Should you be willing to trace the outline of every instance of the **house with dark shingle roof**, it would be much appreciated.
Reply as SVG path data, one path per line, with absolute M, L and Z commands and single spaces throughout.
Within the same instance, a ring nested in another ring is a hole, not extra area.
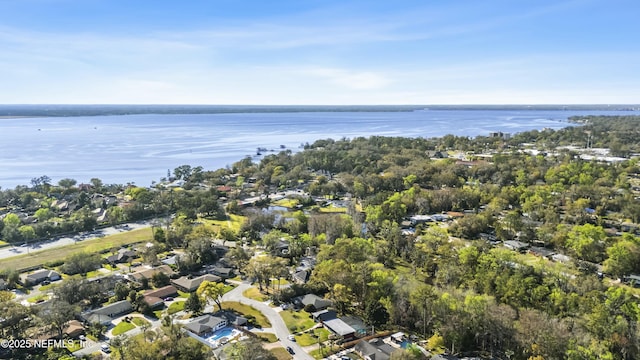
M 190 292 L 196 291 L 202 282 L 206 281 L 215 282 L 220 282 L 223 280 L 218 276 L 210 274 L 206 274 L 198 277 L 192 278 L 185 276 L 181 277 L 177 279 L 171 280 L 171 283 L 179 289 L 183 291 Z

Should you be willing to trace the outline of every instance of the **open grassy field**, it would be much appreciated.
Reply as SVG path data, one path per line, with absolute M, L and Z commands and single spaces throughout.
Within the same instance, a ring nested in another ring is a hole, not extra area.
M 220 220 L 198 219 L 203 223 L 207 225 L 212 226 L 216 230 L 222 227 L 228 228 L 237 233 L 239 232 L 241 226 L 245 220 L 246 217 L 238 215 L 233 214 L 229 214 L 229 220 Z
M 143 228 L 91 240 L 86 240 L 73 244 L 40 251 L 34 251 L 29 254 L 25 254 L 0 260 L 0 269 L 14 269 L 19 270 L 41 265 L 48 262 L 63 260 L 72 254 L 80 252 L 96 253 L 102 251 L 125 245 L 136 243 L 151 241 L 152 237 L 151 228 Z
M 271 327 L 271 324 L 267 318 L 259 311 L 253 307 L 248 305 L 242 304 L 238 302 L 222 302 L 222 308 L 226 310 L 233 310 L 244 315 L 250 315 L 255 317 L 257 324 L 264 328 Z

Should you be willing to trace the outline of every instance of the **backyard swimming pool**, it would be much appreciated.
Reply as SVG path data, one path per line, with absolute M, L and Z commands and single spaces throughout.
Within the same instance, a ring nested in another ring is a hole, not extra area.
M 206 338 L 206 341 L 213 345 L 215 348 L 241 335 L 241 333 L 239 330 L 229 327 L 225 327 L 215 332 L 210 336 Z

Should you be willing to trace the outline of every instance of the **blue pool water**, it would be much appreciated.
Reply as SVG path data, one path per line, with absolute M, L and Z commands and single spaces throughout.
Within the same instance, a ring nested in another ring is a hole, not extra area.
M 210 340 L 214 340 L 216 341 L 222 338 L 223 337 L 231 337 L 231 336 L 233 333 L 233 329 L 228 327 L 217 331 L 210 337 L 209 338 Z
M 405 349 L 412 343 L 408 340 L 405 340 L 400 344 L 401 348 Z

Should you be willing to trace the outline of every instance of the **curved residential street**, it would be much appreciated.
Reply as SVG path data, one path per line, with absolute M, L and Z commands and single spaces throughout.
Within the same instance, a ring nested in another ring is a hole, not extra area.
M 253 286 L 244 282 L 232 282 L 235 284 L 239 284 L 237 287 L 225 294 L 222 298 L 223 301 L 234 301 L 253 306 L 255 308 L 266 316 L 272 325 L 273 330 L 283 346 L 284 347 L 289 346 L 295 351 L 294 359 L 305 360 L 313 360 L 313 357 L 308 354 L 295 342 L 288 340 L 288 335 L 291 335 L 282 318 L 278 312 L 265 303 L 244 297 L 242 293 Z

